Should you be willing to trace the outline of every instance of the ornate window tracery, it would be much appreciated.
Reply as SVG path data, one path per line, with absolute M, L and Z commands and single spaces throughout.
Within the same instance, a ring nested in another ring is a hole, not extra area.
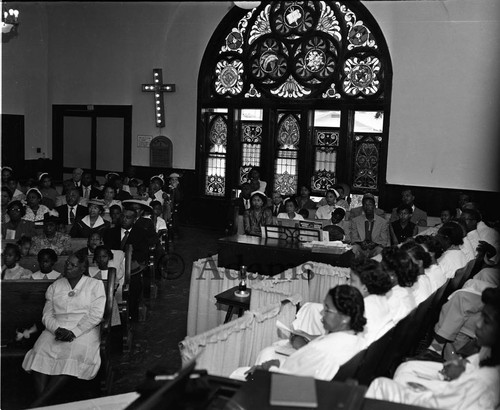
M 234 111 L 227 119 L 228 137 L 235 140 L 228 145 L 239 153 L 232 160 L 230 151 L 227 155 L 230 160 L 224 163 L 227 180 L 239 184 L 246 180 L 249 169 L 253 166 L 260 166 L 270 188 L 287 194 L 296 192 L 298 184 L 311 184 L 313 191 L 320 194 L 337 182 L 345 182 L 360 190 L 379 191 L 384 178 L 388 133 L 392 69 L 387 45 L 377 23 L 360 1 L 263 1 L 259 7 L 248 11 L 233 7 L 210 41 L 201 65 L 199 103 L 201 108 L 218 105 Z M 354 117 L 357 110 L 386 113 L 383 128 L 377 136 L 364 136 L 354 132 Z M 317 127 L 312 119 L 317 109 L 337 110 L 342 120 L 337 127 Z M 238 113 L 247 107 L 263 109 L 264 117 L 260 123 L 252 123 L 241 120 Z M 208 124 L 203 124 L 198 128 L 202 133 L 201 138 L 207 138 Z M 221 195 L 220 186 L 214 194 L 205 185 L 206 195 Z M 285 135 L 288 140 L 297 139 L 297 143 L 284 144 Z M 205 150 L 206 159 L 211 154 Z M 208 176 L 208 169 L 201 169 Z

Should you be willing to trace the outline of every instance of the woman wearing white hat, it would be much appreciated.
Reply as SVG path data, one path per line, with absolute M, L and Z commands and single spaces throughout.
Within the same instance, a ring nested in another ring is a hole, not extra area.
M 69 233 L 71 237 L 84 238 L 89 238 L 92 233 L 97 232 L 101 233 L 110 226 L 110 222 L 103 219 L 102 216 L 104 212 L 104 200 L 92 199 L 88 201 L 88 210 L 89 214 L 76 221 L 72 227 Z
M 42 227 L 43 225 L 44 215 L 50 212 L 48 207 L 40 203 L 43 197 L 41 192 L 36 188 L 31 188 L 27 191 L 26 198 L 27 205 L 26 212 L 22 219 L 36 223 L 35 226 Z

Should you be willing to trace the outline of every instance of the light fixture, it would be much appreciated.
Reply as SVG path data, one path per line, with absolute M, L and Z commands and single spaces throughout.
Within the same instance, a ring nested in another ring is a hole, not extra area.
M 260 5 L 261 1 L 233 1 L 234 5 L 240 8 L 248 10 L 258 7 Z
M 11 38 L 17 36 L 17 28 L 19 24 L 19 13 L 18 9 L 8 8 L 4 2 L 2 12 L 2 23 L 1 27 L 2 35 L 2 41 L 7 42 Z

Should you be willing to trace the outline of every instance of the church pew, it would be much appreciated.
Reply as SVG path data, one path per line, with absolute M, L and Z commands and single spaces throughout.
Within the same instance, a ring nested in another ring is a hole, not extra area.
M 28 350 L 32 348 L 43 328 L 42 319 L 43 310 L 45 303 L 45 295 L 47 288 L 55 281 L 51 280 L 4 280 L 2 284 L 2 291 L 1 310 L 2 314 L 1 329 L 2 344 L 1 351 L 2 363 L 6 360 L 22 360 Z M 101 341 L 100 345 L 101 365 L 98 376 L 101 391 L 105 394 L 109 394 L 113 377 L 110 359 L 110 341 L 111 315 L 114 295 L 115 275 L 109 275 L 105 283 L 106 297 L 107 297 L 103 319 L 100 326 Z M 26 329 L 31 328 L 33 324 L 37 325 L 39 331 L 28 339 L 24 339 L 20 342 L 15 341 L 16 329 Z

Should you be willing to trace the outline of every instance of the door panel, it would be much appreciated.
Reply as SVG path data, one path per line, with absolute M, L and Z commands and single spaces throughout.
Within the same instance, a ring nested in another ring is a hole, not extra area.
M 84 117 L 64 116 L 64 133 L 63 138 L 64 142 L 63 147 L 63 166 L 69 168 L 74 168 L 78 167 L 85 168 L 91 168 L 91 147 L 92 143 L 91 139 L 92 129 L 92 118 Z
M 123 172 L 123 161 L 124 143 L 123 139 L 124 129 L 124 118 L 119 118 L 97 117 L 96 136 L 96 169 L 99 171 L 108 171 Z

